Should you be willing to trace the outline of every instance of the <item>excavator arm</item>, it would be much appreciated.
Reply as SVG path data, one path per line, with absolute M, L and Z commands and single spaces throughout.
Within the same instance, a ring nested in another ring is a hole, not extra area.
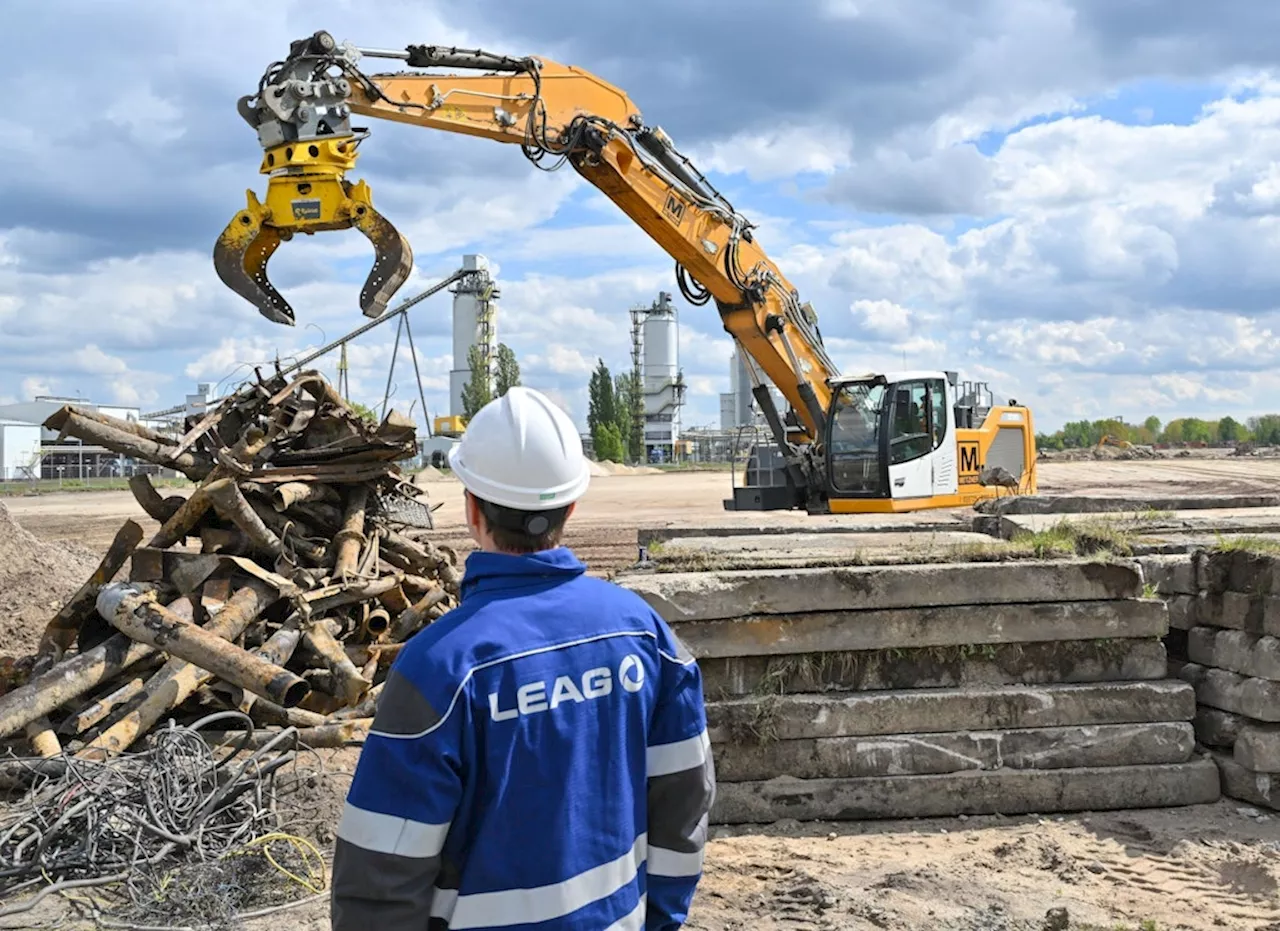
M 565 161 L 607 196 L 675 260 L 678 285 L 693 304 L 715 302 L 725 328 L 746 351 L 761 400 L 799 485 L 810 485 L 810 463 L 793 454 L 797 444 L 820 444 L 831 399 L 829 380 L 839 374 L 823 347 L 815 315 L 757 243 L 751 225 L 674 146 L 662 129 L 648 126 L 626 93 L 582 69 L 532 57 L 513 58 L 480 51 L 415 45 L 400 51 L 338 46 L 327 32 L 293 43 L 288 58 L 267 68 L 256 94 L 240 99 L 240 114 L 257 130 L 264 153 L 261 171 L 270 178 L 265 202 L 248 191 L 248 205 L 230 223 L 215 246 L 215 267 L 223 281 L 277 322 L 292 324 L 293 311 L 266 278 L 266 262 L 279 243 L 295 234 L 356 226 L 374 242 L 376 260 L 360 299 L 364 314 L 377 317 L 411 271 L 412 250 L 390 223 L 375 210 L 366 185 L 345 180 L 367 131 L 351 127 L 351 116 L 384 119 L 516 144 L 538 168 L 554 169 Z M 791 439 L 768 398 L 764 376 L 784 394 L 799 419 Z M 367 74 L 358 67 L 365 57 L 401 60 L 412 70 L 390 74 Z

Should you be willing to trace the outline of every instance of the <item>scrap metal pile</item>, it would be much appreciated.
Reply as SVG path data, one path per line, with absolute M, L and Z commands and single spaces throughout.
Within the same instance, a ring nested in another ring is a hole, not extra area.
M 26 674 L 0 697 L 0 738 L 28 739 L 39 756 L 101 760 L 125 750 L 165 720 L 190 721 L 220 710 L 240 711 L 255 723 L 254 741 L 270 741 L 280 728 L 296 728 L 299 741 L 309 746 L 340 745 L 363 737 L 389 664 L 405 641 L 457 603 L 459 579 L 457 555 L 423 538 L 432 516 L 396 463 L 416 455 L 414 423 L 392 411 L 380 424 L 364 419 L 315 371 L 293 378 L 257 376 L 176 437 L 75 406 L 62 407 L 45 426 L 127 456 L 179 471 L 198 484 L 189 496 L 162 497 L 145 475 L 129 483 L 141 507 L 162 526 L 144 545 L 139 523 L 126 521 L 96 572 L 51 620 Z M 129 562 L 128 580 L 112 581 Z

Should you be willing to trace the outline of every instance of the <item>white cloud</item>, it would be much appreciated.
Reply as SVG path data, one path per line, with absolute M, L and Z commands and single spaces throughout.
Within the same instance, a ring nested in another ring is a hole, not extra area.
M 744 173 L 753 181 L 771 180 L 803 173 L 831 174 L 850 165 L 853 136 L 847 129 L 828 125 L 781 125 L 766 131 L 755 131 L 732 135 L 726 139 L 691 148 L 690 154 L 703 169 L 727 174 Z

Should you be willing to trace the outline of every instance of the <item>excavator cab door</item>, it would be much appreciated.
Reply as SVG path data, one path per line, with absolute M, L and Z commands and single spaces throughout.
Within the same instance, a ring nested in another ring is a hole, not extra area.
M 880 377 L 835 384 L 825 443 L 830 498 L 909 500 L 956 493 L 957 480 L 954 407 L 945 378 L 925 376 L 892 382 Z

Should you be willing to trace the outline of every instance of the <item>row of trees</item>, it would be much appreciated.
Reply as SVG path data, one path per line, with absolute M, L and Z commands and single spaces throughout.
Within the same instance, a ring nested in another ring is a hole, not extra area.
M 1094 446 L 1106 435 L 1138 445 L 1150 445 L 1158 443 L 1179 444 L 1237 444 L 1249 442 L 1259 445 L 1280 445 L 1280 413 L 1248 418 L 1244 424 L 1229 416 L 1213 421 L 1196 418 L 1177 418 L 1164 425 L 1158 417 L 1151 416 L 1140 424 L 1132 424 L 1116 419 L 1069 422 L 1054 434 L 1037 435 L 1037 447 L 1044 449 L 1068 449 Z
M 631 373 L 613 376 L 601 358 L 589 381 L 588 427 L 594 447 L 596 459 L 623 462 L 638 459 L 643 453 L 643 424 L 636 422 L 632 415 L 639 402 L 641 387 Z
M 484 370 L 484 363 L 478 346 L 473 345 L 468 352 L 468 366 L 472 377 L 463 385 L 462 398 L 465 419 L 469 421 L 477 412 L 494 398 L 504 396 L 510 388 L 521 384 L 519 365 L 514 353 L 505 343 L 499 343 L 496 352 L 496 362 L 495 383 L 492 392 Z

